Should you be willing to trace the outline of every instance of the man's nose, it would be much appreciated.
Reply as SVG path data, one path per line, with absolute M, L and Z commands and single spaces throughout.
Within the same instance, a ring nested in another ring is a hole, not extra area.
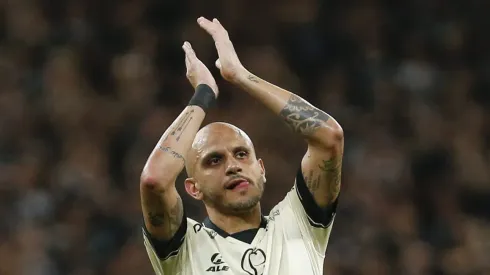
M 230 163 L 229 163 L 226 171 L 226 175 L 228 176 L 236 174 L 242 172 L 242 168 L 241 167 L 237 161 L 230 161 Z

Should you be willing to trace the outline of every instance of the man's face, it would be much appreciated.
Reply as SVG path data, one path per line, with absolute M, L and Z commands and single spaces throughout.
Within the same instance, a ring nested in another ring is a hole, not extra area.
M 197 136 L 192 148 L 195 152 L 195 160 L 193 172 L 193 177 L 196 189 L 200 191 L 201 198 L 208 207 L 212 207 L 223 213 L 232 214 L 247 212 L 257 205 L 260 200 L 264 189 L 265 175 L 263 164 L 261 160 L 257 160 L 252 143 L 246 134 L 237 128 L 226 124 L 213 124 Z

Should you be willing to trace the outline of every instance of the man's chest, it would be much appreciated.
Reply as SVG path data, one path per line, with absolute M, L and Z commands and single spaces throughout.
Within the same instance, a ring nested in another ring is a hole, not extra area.
M 273 226 L 268 228 L 259 230 L 251 243 L 247 243 L 236 239 L 232 237 L 225 237 L 215 234 L 208 234 L 209 238 L 204 239 L 194 242 L 194 246 L 189 249 L 189 260 L 193 274 L 209 274 L 207 273 L 230 274 L 258 275 L 267 274 L 287 274 L 291 264 L 298 260 L 297 255 L 307 255 L 305 246 L 301 240 L 295 241 L 287 238 L 285 234 L 280 230 L 276 230 Z
M 269 234 L 265 229 L 260 229 L 250 244 L 230 236 L 226 237 L 211 234 L 209 239 L 200 240 L 194 243 L 194 247 L 190 249 L 189 260 L 192 266 L 194 272 L 232 274 L 263 274 L 266 265 L 270 259 L 270 253 L 274 250 L 271 246 L 274 236 Z

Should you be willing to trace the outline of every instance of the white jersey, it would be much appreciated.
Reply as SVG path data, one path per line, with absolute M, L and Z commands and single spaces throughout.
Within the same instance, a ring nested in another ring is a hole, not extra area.
M 328 209 L 321 209 L 315 204 L 312 196 L 307 188 L 300 170 L 295 185 L 285 198 L 272 209 L 268 216 L 262 217 L 261 228 L 248 230 L 230 235 L 220 229 L 207 218 L 202 224 L 186 217 L 172 240 L 165 242 L 159 241 L 151 237 L 146 229 L 144 229 L 144 242 L 152 265 L 157 275 L 190 275 L 209 274 L 238 275 L 323 275 L 323 268 L 324 258 L 335 214 L 336 202 Z

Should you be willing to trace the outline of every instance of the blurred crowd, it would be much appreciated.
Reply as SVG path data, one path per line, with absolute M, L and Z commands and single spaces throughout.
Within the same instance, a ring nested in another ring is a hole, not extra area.
M 189 40 L 199 56 L 216 74 L 221 91 L 218 107 L 209 114 L 205 122 L 227 121 L 245 130 L 255 143 L 257 153 L 265 162 L 268 178 L 262 208 L 267 213 L 290 189 L 306 147 L 278 118 L 241 91 L 222 80 L 213 65 L 217 57 L 213 42 L 195 23 L 198 16 L 217 17 L 227 29 L 243 64 L 256 75 L 298 94 L 335 117 L 343 127 L 346 136 L 342 194 L 325 261 L 325 274 L 354 275 L 465 275 L 490 274 L 490 70 L 489 1 L 423 0 L 384 1 L 380 0 L 191 1 L 163 0 L 14 0 L 0 3 L 0 275 L 38 275 L 153 274 L 142 242 L 139 179 L 143 165 L 160 136 L 186 105 L 193 92 L 185 77 L 184 56 L 181 49 L 182 41 Z M 201 221 L 205 215 L 203 206 L 182 193 L 188 216 Z

